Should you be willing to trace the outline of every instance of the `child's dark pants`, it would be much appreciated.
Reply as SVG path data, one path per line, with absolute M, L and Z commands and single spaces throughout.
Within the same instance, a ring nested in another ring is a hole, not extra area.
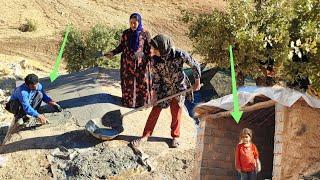
M 241 180 L 256 180 L 257 179 L 257 175 L 255 171 L 251 171 L 253 172 L 241 172 Z

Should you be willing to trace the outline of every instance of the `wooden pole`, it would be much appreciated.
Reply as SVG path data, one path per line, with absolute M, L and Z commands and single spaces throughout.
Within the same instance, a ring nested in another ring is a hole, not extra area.
M 253 111 L 270 107 L 275 105 L 277 101 L 271 100 L 268 101 L 262 102 L 249 106 L 240 108 L 240 111 L 247 112 L 249 112 Z M 229 114 L 233 111 L 232 110 L 228 111 L 222 112 L 215 114 L 207 114 L 205 113 L 195 117 L 198 118 L 202 118 L 206 119 L 208 118 L 212 119 L 216 119 L 224 117 L 228 117 L 232 114 Z

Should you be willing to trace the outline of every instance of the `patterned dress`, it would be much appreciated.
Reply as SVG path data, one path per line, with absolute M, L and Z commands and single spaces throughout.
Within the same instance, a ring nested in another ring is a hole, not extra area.
M 122 52 L 121 56 L 121 60 L 120 75 L 121 79 L 122 99 L 122 105 L 126 107 L 137 108 L 145 105 L 150 102 L 151 78 L 150 72 L 151 68 L 150 53 L 150 36 L 149 32 L 144 30 L 140 33 L 139 38 L 139 49 L 135 52 L 131 50 L 129 46 L 130 40 L 130 33 L 133 33 L 129 28 L 123 32 L 119 46 L 114 50 L 112 52 L 114 55 Z
M 186 53 L 186 52 L 172 48 L 168 56 L 165 60 L 159 57 L 157 58 L 153 58 L 153 74 L 152 72 L 153 78 L 153 88 L 157 93 L 157 98 L 158 100 L 180 92 L 185 90 L 191 87 L 191 84 L 187 76 L 183 70 L 183 64 L 185 63 L 192 67 L 193 75 L 195 79 L 199 79 L 201 75 L 201 71 L 199 63 Z M 182 107 L 185 99 L 185 95 L 181 95 L 176 98 L 179 103 L 179 106 Z M 158 107 L 165 108 L 169 107 L 171 100 L 169 100 L 162 103 L 158 104 Z M 186 94 L 187 98 L 191 101 L 193 101 L 193 93 L 191 92 Z

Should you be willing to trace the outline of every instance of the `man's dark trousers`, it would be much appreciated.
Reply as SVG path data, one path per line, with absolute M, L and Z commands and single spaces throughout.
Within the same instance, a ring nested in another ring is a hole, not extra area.
M 14 114 L 16 119 L 18 119 L 23 117 L 27 114 L 26 113 L 23 108 L 19 100 L 10 100 L 6 105 L 5 109 Z M 38 111 L 40 108 L 42 102 L 43 96 L 43 94 L 39 91 L 34 94 L 34 96 L 30 99 L 30 103 L 31 107 Z

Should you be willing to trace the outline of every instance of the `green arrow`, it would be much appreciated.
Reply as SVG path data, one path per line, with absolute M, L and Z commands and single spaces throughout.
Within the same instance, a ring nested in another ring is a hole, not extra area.
M 234 67 L 234 63 L 232 47 L 230 44 L 229 48 L 230 56 L 231 73 L 232 83 L 232 88 L 233 100 L 234 108 L 232 113 L 231 111 L 231 114 L 234 119 L 238 124 L 242 116 L 243 112 L 241 110 L 240 112 L 239 106 L 238 95 L 237 91 L 236 80 Z
M 63 42 L 61 47 L 57 58 L 52 72 L 50 74 L 50 78 L 51 82 L 55 81 L 59 75 L 58 73 L 60 64 L 62 57 L 63 53 L 67 40 L 68 35 L 70 31 L 70 26 L 68 26 L 65 34 Z

